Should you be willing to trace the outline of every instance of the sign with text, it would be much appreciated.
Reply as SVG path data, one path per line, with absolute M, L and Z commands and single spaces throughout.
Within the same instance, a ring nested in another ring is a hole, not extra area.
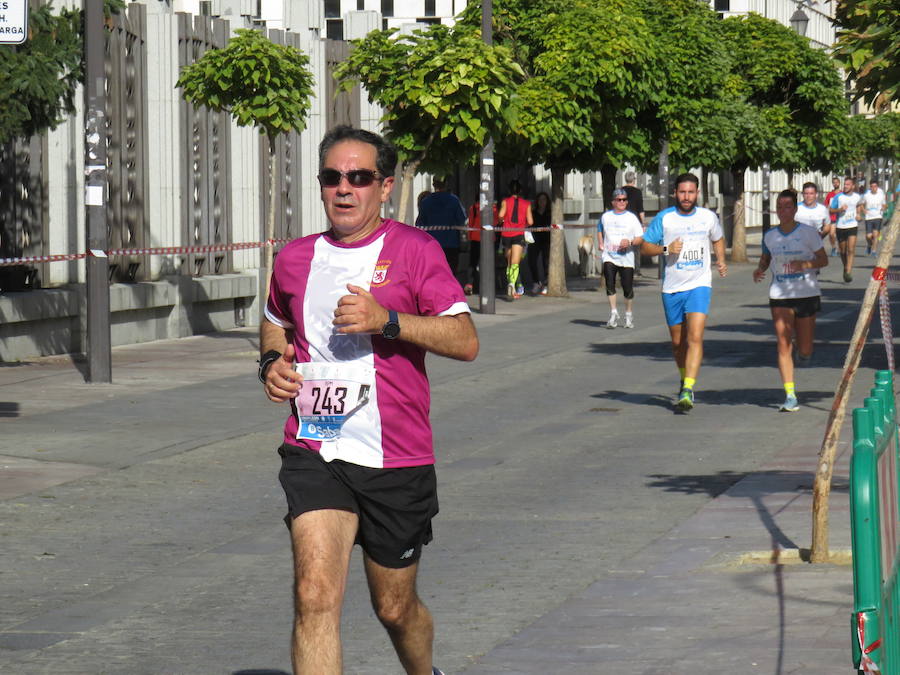
M 0 0 L 0 44 L 20 44 L 26 41 L 28 33 L 27 27 L 28 9 L 28 0 Z

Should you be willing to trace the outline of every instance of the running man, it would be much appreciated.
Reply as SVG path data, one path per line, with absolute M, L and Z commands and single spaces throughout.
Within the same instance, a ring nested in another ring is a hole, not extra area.
M 822 242 L 823 238 L 815 229 L 796 221 L 797 195 L 793 190 L 784 190 L 777 196 L 776 211 L 779 221 L 778 227 L 768 231 L 764 238 L 762 254 L 758 266 L 753 272 L 753 280 L 758 283 L 764 278 L 768 269 L 773 271 L 769 292 L 769 301 L 777 342 L 778 365 L 785 393 L 785 399 L 779 410 L 791 412 L 799 410 L 794 381 L 793 341 L 797 340 L 797 366 L 808 366 L 812 358 L 816 315 L 822 307 L 818 282 L 818 270 L 828 264 L 828 257 Z
M 841 192 L 841 181 L 836 175 L 832 179 L 833 189 L 826 194 L 824 204 L 829 210 L 832 227 L 829 236 L 830 246 L 831 244 L 830 257 L 837 257 L 836 232 L 835 226 L 837 219 L 836 214 L 830 212 L 830 206 L 834 197 Z
M 878 181 L 873 178 L 870 182 L 870 188 L 862 197 L 863 204 L 867 245 L 867 255 L 874 255 L 882 227 L 884 213 L 887 207 L 885 192 L 879 188 Z
M 671 339 L 674 357 L 681 376 L 680 390 L 675 409 L 684 413 L 694 406 L 694 390 L 703 356 L 703 337 L 711 300 L 712 283 L 710 247 L 714 249 L 719 276 L 727 276 L 727 266 L 725 262 L 725 242 L 722 229 L 716 214 L 705 208 L 696 206 L 699 193 L 699 179 L 690 172 L 677 176 L 675 192 L 676 205 L 657 214 L 646 231 L 641 250 L 646 255 L 665 255 L 665 264 L 662 285 L 662 300 Z
M 514 179 L 509 184 L 510 195 L 502 201 L 499 212 L 498 217 L 502 224 L 501 239 L 507 263 L 507 296 L 510 301 L 520 298 L 525 290 L 520 287 L 520 264 L 525 252 L 525 227 L 532 227 L 534 223 L 531 205 L 529 201 L 521 197 L 522 186 L 518 180 Z
M 798 206 L 795 218 L 796 222 L 812 227 L 817 230 L 823 240 L 832 234 L 833 226 L 831 220 L 831 215 L 827 206 L 817 201 L 818 193 L 816 183 L 808 182 L 802 186 L 802 201 Z
M 625 328 L 633 328 L 633 311 L 635 260 L 634 248 L 643 242 L 643 229 L 637 216 L 627 208 L 628 204 L 627 192 L 621 188 L 613 190 L 612 199 L 613 208 L 602 214 L 597 226 L 598 250 L 602 251 L 602 271 L 610 312 L 607 328 L 612 329 L 617 327 L 619 318 L 616 299 L 616 276 L 620 276 L 625 302 Z
M 432 665 L 433 620 L 416 592 L 417 568 L 423 546 L 432 539 L 431 521 L 438 511 L 425 357 L 426 351 L 467 362 L 476 357 L 479 345 L 462 289 L 452 274 L 438 242 L 428 233 L 381 217 L 382 206 L 392 191 L 397 155 L 393 147 L 377 134 L 342 125 L 327 133 L 319 147 L 319 188 L 330 230 L 289 242 L 277 257 L 261 330 L 259 376 L 269 401 L 291 404 L 282 443 L 280 480 L 286 495 L 294 561 L 294 622 L 292 657 L 294 675 L 339 675 L 342 671 L 340 622 L 353 543 L 360 544 L 374 612 L 387 631 L 404 669 L 409 675 L 439 673 Z
M 858 220 L 862 214 L 861 196 L 855 189 L 855 184 L 853 178 L 845 177 L 843 192 L 836 194 L 829 205 L 830 210 L 836 217 L 836 236 L 843 267 L 843 280 L 848 283 L 852 281 L 852 271 L 858 234 Z

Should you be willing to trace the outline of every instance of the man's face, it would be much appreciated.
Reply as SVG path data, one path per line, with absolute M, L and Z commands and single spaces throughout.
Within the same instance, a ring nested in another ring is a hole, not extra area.
M 872 181 L 870 184 L 870 189 L 872 193 L 877 193 L 878 189 L 878 185 L 877 181 Z
M 815 188 L 811 188 L 807 187 L 809 188 L 804 188 L 802 193 L 803 197 L 804 204 L 811 207 L 816 203 L 817 197 L 817 191 Z
M 855 188 L 855 184 L 852 178 L 847 178 L 844 182 L 844 192 L 848 194 L 854 192 Z
M 779 197 L 776 202 L 776 213 L 779 220 L 779 223 L 785 225 L 793 223 L 797 212 L 797 205 L 795 200 L 790 197 Z
M 695 208 L 699 192 L 698 186 L 690 181 L 684 181 L 676 186 L 675 196 L 678 210 L 684 213 L 690 213 Z
M 628 202 L 627 197 L 621 196 L 617 196 L 612 199 L 613 208 L 615 212 L 620 213 L 626 210 Z
M 837 190 L 838 189 L 839 189 L 840 184 L 840 180 L 836 177 L 835 176 L 832 180 L 833 185 L 833 189 Z
M 377 227 L 380 221 L 381 206 L 389 197 L 394 181 L 393 177 L 380 177 L 368 186 L 355 187 L 350 184 L 346 176 L 342 176 L 339 184 L 335 187 L 321 187 L 321 195 L 327 218 L 339 239 L 353 241 L 364 238 Z M 367 143 L 351 140 L 336 143 L 328 152 L 321 169 L 330 169 L 345 173 L 361 169 L 376 171 L 376 162 L 377 152 L 375 147 Z

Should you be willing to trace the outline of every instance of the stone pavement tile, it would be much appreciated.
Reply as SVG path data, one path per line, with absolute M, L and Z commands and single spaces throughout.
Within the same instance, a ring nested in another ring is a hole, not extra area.
M 14 497 L 37 491 L 80 478 L 92 475 L 103 469 L 87 465 L 62 462 L 52 462 L 40 461 L 8 456 L 0 456 L 0 500 L 10 499 Z

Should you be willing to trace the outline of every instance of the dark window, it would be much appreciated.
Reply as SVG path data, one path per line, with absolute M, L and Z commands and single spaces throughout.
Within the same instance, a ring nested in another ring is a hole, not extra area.
M 394 17 L 394 5 L 393 0 L 381 0 L 381 13 L 383 17 Z
M 441 24 L 441 18 L 431 17 L 421 17 L 416 19 L 417 23 L 433 25 L 431 24 Z
M 714 7 L 715 11 L 720 12 L 726 12 L 730 11 L 730 0 L 715 0 Z
M 325 18 L 341 18 L 340 0 L 324 0 L 324 14 Z
M 427 16 L 432 17 L 436 15 L 435 4 L 435 0 L 425 0 L 424 9 L 424 14 Z
M 357 5 L 356 7 L 358 11 L 363 11 L 365 8 L 365 1 L 363 0 L 357 0 Z
M 326 38 L 333 40 L 343 40 L 343 21 L 339 19 L 334 19 L 326 21 Z
M 387 19 L 383 19 L 382 22 L 382 30 L 388 30 L 388 23 Z

